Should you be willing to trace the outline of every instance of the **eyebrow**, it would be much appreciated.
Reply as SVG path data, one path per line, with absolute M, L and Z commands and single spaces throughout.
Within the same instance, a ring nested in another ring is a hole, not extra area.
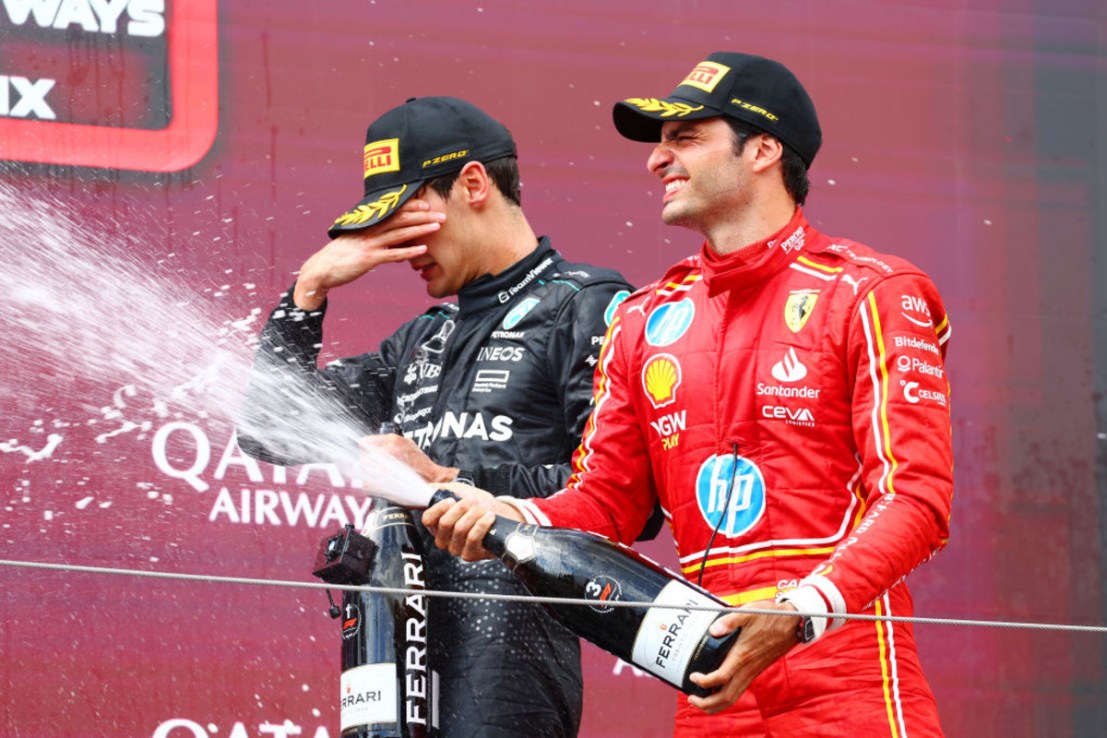
M 690 121 L 682 122 L 666 131 L 662 129 L 661 136 L 661 140 L 671 140 L 683 133 L 692 130 L 696 127 L 694 122 Z

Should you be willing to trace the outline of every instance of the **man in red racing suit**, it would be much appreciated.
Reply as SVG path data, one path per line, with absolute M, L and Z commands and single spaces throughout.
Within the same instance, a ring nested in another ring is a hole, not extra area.
M 817 232 L 798 210 L 791 222 L 758 249 L 761 257 L 749 264 L 714 256 L 708 248 L 672 267 L 660 282 L 629 297 L 613 322 L 597 373 L 596 404 L 577 457 L 569 491 L 520 504 L 529 522 L 584 528 L 630 543 L 659 498 L 676 540 L 682 573 L 734 605 L 772 599 L 786 593 L 800 611 L 911 615 L 911 597 L 901 579 L 946 541 L 951 480 L 948 393 L 942 359 L 950 327 L 931 280 L 908 263 Z M 795 651 L 752 683 L 750 691 L 760 705 L 782 710 L 808 693 L 799 686 L 803 679 L 849 681 L 868 668 L 886 686 L 888 735 L 918 735 L 897 726 L 918 702 L 934 709 L 916 657 L 910 624 L 837 620 L 817 642 Z M 682 702 L 677 724 L 696 736 L 703 713 Z M 839 709 L 853 712 L 859 705 L 842 700 Z
M 935 703 L 920 666 L 910 623 L 846 619 L 834 615 L 910 616 L 912 600 L 903 579 L 946 542 L 952 490 L 949 390 L 943 360 L 951 328 L 932 280 L 908 262 L 814 230 L 798 206 L 806 191 L 787 200 L 792 209 L 766 237 L 721 251 L 719 229 L 703 228 L 708 240 L 700 251 L 624 301 L 610 327 L 595 376 L 595 404 L 566 489 L 548 498 L 484 503 L 499 513 L 510 507 L 527 522 L 592 530 L 630 544 L 659 500 L 675 536 L 682 573 L 734 605 L 799 611 L 816 617 L 731 614 L 716 635 L 741 625 L 743 633 L 722 667 L 699 684 L 722 689 L 708 698 L 679 698 L 676 735 L 911 737 L 942 735 Z M 665 125 L 649 166 L 666 180 L 665 221 L 712 225 L 703 195 L 711 184 L 696 158 L 711 144 L 722 111 L 707 120 Z M 770 61 L 736 54 L 714 54 L 688 76 L 702 81 L 705 67 L 733 71 Z M 429 512 L 444 544 L 465 501 L 452 514 L 446 502 Z M 817 146 L 788 130 L 774 131 L 809 164 Z M 711 105 L 704 95 L 687 94 L 688 80 L 668 100 L 672 106 Z M 656 99 L 633 98 L 634 113 L 664 109 Z M 615 119 L 624 135 L 636 133 L 627 116 Z M 790 74 L 775 62 L 762 76 Z M 478 523 L 470 540 L 484 536 Z

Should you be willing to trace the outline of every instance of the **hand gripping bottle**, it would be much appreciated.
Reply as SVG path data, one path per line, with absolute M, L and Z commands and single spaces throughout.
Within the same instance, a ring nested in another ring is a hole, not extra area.
M 598 535 L 577 530 L 526 525 L 499 516 L 482 543 L 488 551 L 502 559 L 529 592 L 536 596 L 594 600 L 590 606 L 542 603 L 550 614 L 575 634 L 689 694 L 703 696 L 710 693 L 689 681 L 689 674 L 716 670 L 740 633 L 739 629 L 718 639 L 709 633 L 710 626 L 723 613 L 689 607 L 727 606 L 725 602 L 629 548 Z M 615 601 L 652 602 L 650 607 L 612 606 Z M 436 491 L 430 505 L 453 496 L 448 490 Z

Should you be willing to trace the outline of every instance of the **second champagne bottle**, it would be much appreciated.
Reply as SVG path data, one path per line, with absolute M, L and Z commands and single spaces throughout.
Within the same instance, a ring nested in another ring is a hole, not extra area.
M 706 696 L 709 692 L 695 685 L 688 677 L 694 672 L 707 673 L 717 669 L 740 633 L 740 628 L 718 639 L 710 634 L 710 627 L 723 613 L 713 608 L 727 608 L 726 602 L 629 548 L 598 535 L 572 529 L 540 527 L 498 517 L 482 543 L 488 551 L 503 560 L 530 593 L 536 596 L 594 600 L 593 605 L 543 604 L 547 611 L 570 631 L 690 695 Z M 447 490 L 438 490 L 429 504 L 456 497 Z M 616 601 L 652 603 L 647 607 L 613 606 Z

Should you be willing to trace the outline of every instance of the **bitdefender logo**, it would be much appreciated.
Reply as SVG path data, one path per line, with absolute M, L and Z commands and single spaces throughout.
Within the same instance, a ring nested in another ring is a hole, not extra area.
M 210 150 L 217 131 L 218 105 L 217 0 L 0 0 L 0 26 L 3 30 L 0 59 L 0 159 L 38 163 L 161 172 L 179 171 L 195 164 Z M 87 79 L 116 79 L 112 85 L 90 85 Z

